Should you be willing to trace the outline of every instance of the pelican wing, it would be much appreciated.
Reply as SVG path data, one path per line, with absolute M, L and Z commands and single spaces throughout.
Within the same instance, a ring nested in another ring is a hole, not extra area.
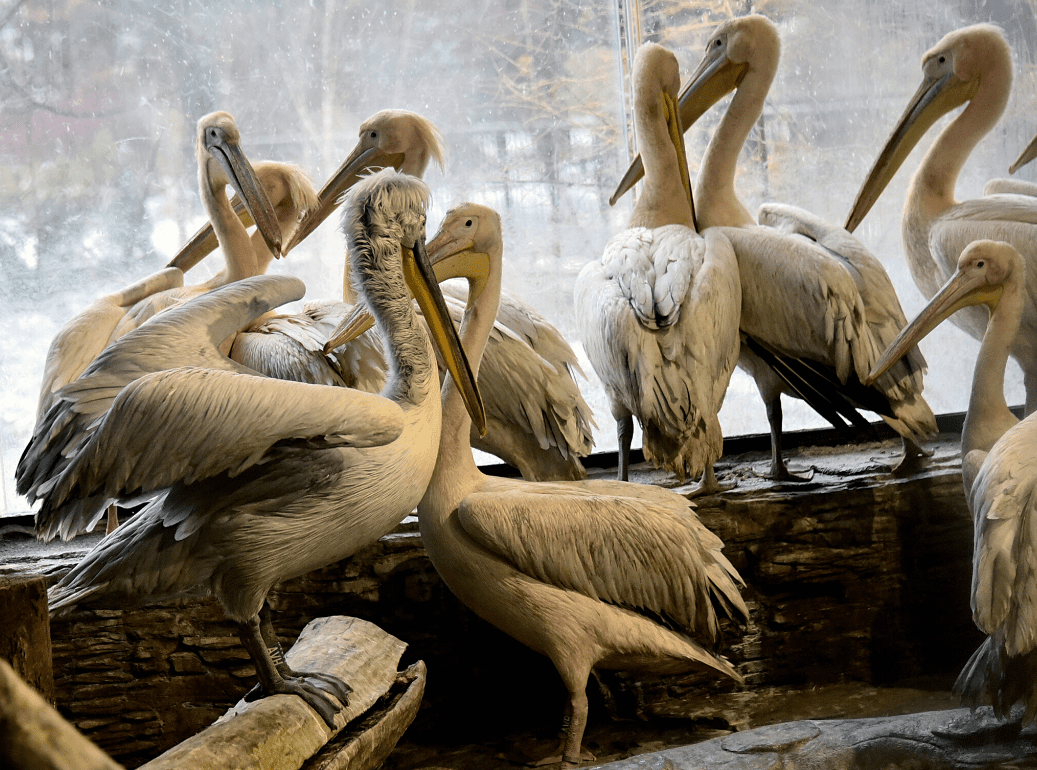
M 974 620 L 986 634 L 1004 639 L 1005 649 L 1010 656 L 1018 656 L 1037 648 L 1037 596 L 1033 589 L 1037 582 L 1037 476 L 1034 472 L 1032 447 L 1037 443 L 1037 420 L 1031 418 L 1021 422 L 1004 434 L 990 451 L 975 477 L 968 500 L 975 520 L 975 544 L 972 603 Z
M 719 228 L 730 240 L 738 260 L 742 291 L 741 327 L 744 332 L 784 355 L 811 360 L 833 367 L 839 380 L 845 383 L 853 373 L 863 382 L 881 352 L 867 329 L 865 308 L 854 277 L 843 260 L 833 258 L 829 252 L 807 238 L 790 236 L 767 227 L 728 228 Z
M 55 395 L 60 388 L 79 377 L 102 350 L 108 345 L 115 330 L 133 305 L 156 293 L 183 285 L 184 273 L 176 268 L 165 268 L 119 291 L 102 297 L 68 321 L 58 332 L 53 339 L 47 353 L 37 415 L 38 420 L 46 413 L 54 401 Z
M 602 260 L 588 263 L 578 278 L 575 287 L 579 329 L 588 355 L 612 403 L 638 416 L 644 431 L 646 456 L 682 477 L 687 471 L 696 476 L 722 453 L 722 433 L 717 416 L 737 359 L 740 289 L 732 247 L 719 231 L 709 230 L 703 238 L 685 227 L 685 260 L 691 276 L 679 311 L 670 327 L 654 329 L 641 323 L 641 317 L 619 279 L 611 276 L 606 263 L 621 258 L 613 252 L 628 249 L 632 239 L 642 239 L 638 227 L 619 234 L 610 241 Z M 642 258 L 643 264 L 660 259 Z
M 804 237 L 823 250 L 834 263 L 842 266 L 853 280 L 863 303 L 867 330 L 879 351 L 883 351 L 896 339 L 907 320 L 888 274 L 880 261 L 843 227 L 832 225 L 809 212 L 797 207 L 779 204 L 766 204 L 761 207 L 759 217 L 761 224 L 793 237 Z M 921 437 L 936 432 L 935 415 L 922 396 L 926 362 L 917 344 L 876 382 L 876 386 L 889 401 L 902 427 Z
M 998 178 L 990 180 L 985 184 L 983 192 L 984 196 L 988 196 L 1005 194 L 1024 195 L 1033 197 L 1037 197 L 1037 183 L 1027 181 L 1019 179 Z
M 602 601 L 666 617 L 684 629 L 705 632 L 715 640 L 718 628 L 713 599 L 738 619 L 748 615 L 737 588 L 743 582 L 721 551 L 723 543 L 696 518 L 688 501 L 674 493 L 642 493 L 642 487 L 611 482 L 573 484 L 510 485 L 468 495 L 457 509 L 461 526 L 477 542 L 530 577 Z
M 273 315 L 256 321 L 236 336 L 230 354 L 232 359 L 264 375 L 283 380 L 313 384 L 344 387 L 348 384 L 335 369 L 323 351 L 324 337 L 306 313 L 299 315 Z
M 58 479 L 48 487 L 45 508 L 56 509 L 69 497 L 102 495 L 113 499 L 163 489 L 177 482 L 188 484 L 223 473 L 233 476 L 262 461 L 272 446 L 282 441 L 300 440 L 320 448 L 335 446 L 367 447 L 386 444 L 398 438 L 403 428 L 403 410 L 387 398 L 346 388 L 331 388 L 227 371 L 188 367 L 148 374 L 136 380 L 121 391 L 97 428 Z

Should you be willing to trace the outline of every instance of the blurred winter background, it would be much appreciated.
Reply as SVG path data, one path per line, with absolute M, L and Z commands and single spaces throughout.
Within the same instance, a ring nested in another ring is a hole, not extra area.
M 692 0 L 484 0 L 475 2 L 316 0 L 300 4 L 271 1 L 7 0 L 0 5 L 0 373 L 1 514 L 24 513 L 30 506 L 14 492 L 14 466 L 32 431 L 45 353 L 57 328 L 93 300 L 161 268 L 203 222 L 194 157 L 194 126 L 199 117 L 219 108 L 235 115 L 248 157 L 296 162 L 310 173 L 318 187 L 355 144 L 359 123 L 381 108 L 410 109 L 431 118 L 446 138 L 446 169 L 427 174 L 435 195 L 430 234 L 448 208 L 466 199 L 493 205 L 505 220 L 505 287 L 539 308 L 578 349 L 571 292 L 576 274 L 625 223 L 633 204 L 630 196 L 611 209 L 607 201 L 636 147 L 631 128 L 629 74 L 631 55 L 641 41 L 658 41 L 677 51 L 685 77 L 698 64 L 709 32 L 728 17 L 761 11 L 780 25 L 783 58 L 763 116 L 741 157 L 737 190 L 752 212 L 765 200 L 796 204 L 841 224 L 878 150 L 920 81 L 920 56 L 947 32 L 970 22 L 991 21 L 1001 26 L 1015 52 L 1016 80 L 1007 115 L 971 156 L 959 183 L 958 198 L 979 196 L 987 179 L 1000 176 L 1037 129 L 1034 55 L 1037 31 L 1033 0 L 936 0 L 923 4 L 884 0 L 774 0 L 727 2 Z M 909 317 L 925 303 L 908 274 L 900 240 L 900 212 L 907 181 L 936 130 L 922 141 L 856 234 L 885 262 Z M 930 363 L 926 395 L 937 413 L 964 409 L 977 343 L 949 325 L 922 345 Z M 301 276 L 313 298 L 340 294 L 343 242 L 332 222 L 271 270 Z M 767 432 L 765 413 L 752 381 L 739 372 L 732 381 L 721 417 L 725 435 Z M 597 450 L 615 449 L 615 427 L 590 365 L 581 384 L 598 420 Z M 726 99 L 688 133 L 692 174 Z M 786 404 L 786 428 L 819 427 L 824 422 L 798 404 Z M 201 281 L 220 267 L 218 255 L 194 269 L 187 282 Z M 1012 363 L 1009 402 L 1022 402 L 1021 377 Z M 1034 180 L 1037 169 L 1028 167 L 1018 176 Z

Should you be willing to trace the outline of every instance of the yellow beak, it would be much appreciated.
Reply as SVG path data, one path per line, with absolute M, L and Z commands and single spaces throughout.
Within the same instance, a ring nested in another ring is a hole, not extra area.
M 940 78 L 925 77 L 887 141 L 859 192 L 844 227 L 852 233 L 869 211 L 911 151 L 926 132 L 941 116 L 972 98 L 978 81 L 965 81 L 949 73 Z
M 878 360 L 869 374 L 865 384 L 870 385 L 935 328 L 955 312 L 964 307 L 985 304 L 993 310 L 1000 301 L 1004 286 L 988 284 L 982 275 L 971 274 L 958 270 L 918 315 L 900 333 Z
M 748 70 L 747 63 L 735 63 L 723 55 L 717 54 L 709 50 L 687 83 L 682 89 L 677 101 L 679 106 L 679 124 L 682 128 L 682 133 L 688 129 L 711 107 L 724 96 L 738 87 Z M 644 176 L 643 161 L 638 153 L 608 202 L 613 205 Z
M 209 151 L 223 167 L 238 198 L 234 209 L 245 226 L 256 225 L 271 252 L 278 256 L 281 252 L 281 231 L 273 208 L 265 189 L 259 181 L 254 169 L 236 142 L 218 141 L 209 147 Z M 200 229 L 177 254 L 167 267 L 176 267 L 186 272 L 196 265 L 217 247 L 218 243 L 211 224 L 207 224 Z
M 406 157 L 401 153 L 386 153 L 377 147 L 365 149 L 359 143 L 351 153 L 324 185 L 318 195 L 320 203 L 303 217 L 289 242 L 284 248 L 285 255 L 294 248 L 313 232 L 340 204 L 343 194 L 347 191 L 364 175 L 383 168 L 393 167 L 399 171 Z

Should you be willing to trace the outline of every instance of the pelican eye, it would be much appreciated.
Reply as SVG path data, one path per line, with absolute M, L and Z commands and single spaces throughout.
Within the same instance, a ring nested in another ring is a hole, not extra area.
M 938 58 L 938 63 L 942 64 L 946 62 L 946 56 L 942 55 Z
M 469 219 L 468 219 L 465 224 L 466 227 L 471 227 L 473 224 L 473 220 Z
M 372 139 L 376 139 L 377 137 L 377 132 L 375 131 L 371 131 L 370 134 L 370 138 Z
M 985 265 L 985 261 L 981 260 L 976 263 L 977 268 L 983 268 Z

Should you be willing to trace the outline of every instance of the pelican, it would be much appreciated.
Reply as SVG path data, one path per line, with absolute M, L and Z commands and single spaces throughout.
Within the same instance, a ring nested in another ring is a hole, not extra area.
M 543 759 L 570 767 L 579 761 L 588 712 L 586 683 L 592 667 L 669 673 L 699 669 L 743 681 L 730 662 L 707 649 L 719 638 L 718 609 L 740 623 L 749 615 L 739 591 L 741 577 L 721 551 L 723 543 L 696 518 L 690 502 L 678 493 L 652 486 L 616 481 L 531 482 L 483 475 L 475 464 L 470 445 L 470 420 L 452 378 L 442 386 L 443 426 L 436 469 L 418 509 L 420 534 L 436 569 L 454 594 L 478 615 L 552 661 L 568 691 L 562 756 Z M 471 296 L 460 332 L 476 373 L 497 312 L 501 283 L 501 220 L 494 210 L 469 202 L 449 212 L 428 251 L 442 271 L 469 278 Z
M 786 205 L 765 204 L 756 223 L 735 193 L 734 178 L 739 152 L 761 112 L 780 58 L 780 40 L 774 23 L 762 15 L 751 15 L 724 22 L 710 36 L 705 56 L 680 96 L 681 119 L 686 128 L 732 89 L 735 93 L 707 148 L 695 188 L 698 226 L 703 233 L 722 232 L 733 246 L 741 282 L 741 329 L 744 339 L 738 362 L 755 380 L 768 412 L 772 449 L 769 477 L 789 481 L 809 479 L 789 472 L 782 456 L 781 394 L 803 398 L 836 425 L 844 424 L 839 414 L 859 422 L 858 405 L 876 412 L 902 436 L 905 452 L 900 468 L 905 470 L 927 453 L 918 442 L 936 432 L 935 416 L 922 396 L 924 360 L 917 348 L 870 389 L 860 386 L 874 362 L 907 321 L 888 275 L 878 260 L 846 232 L 801 209 Z M 806 388 L 784 378 L 772 364 L 804 371 L 803 364 L 826 373 L 819 384 L 807 383 Z M 640 165 L 636 160 L 613 196 L 614 201 L 637 181 Z
M 1008 408 L 1004 395 L 1005 368 L 1027 304 L 1027 269 L 1020 253 L 1011 244 L 981 239 L 968 245 L 959 257 L 956 271 L 875 367 L 877 372 L 960 308 L 985 305 L 990 315 L 976 362 L 968 410 L 961 438 L 962 470 L 966 499 L 976 521 L 971 604 L 976 625 L 988 636 L 962 670 L 954 687 L 973 710 L 982 702 L 991 702 L 998 718 L 1008 719 L 1013 705 L 1021 701 L 1025 704 L 1024 722 L 1037 722 L 1037 593 L 1033 575 L 1037 565 L 1037 535 L 1032 524 L 1037 514 L 1037 472 L 1032 461 L 1037 441 L 1037 416 L 1031 415 L 1020 422 Z
M 530 480 L 573 480 L 587 477 L 581 458 L 592 452 L 594 419 L 575 381 L 576 374 L 584 376 L 576 354 L 557 329 L 531 307 L 514 296 L 506 293 L 483 366 L 487 421 L 485 436 L 473 430 L 472 441 L 475 448 L 499 457 Z M 343 301 L 326 300 L 308 303 L 300 317 L 272 317 L 236 340 L 232 355 L 252 367 L 267 371 L 276 366 L 278 375 L 331 384 L 334 379 L 353 387 L 375 390 L 381 387 L 385 372 L 380 343 L 367 334 L 328 352 L 336 373 L 328 372 L 328 362 L 319 349 L 341 320 L 351 313 L 355 301 L 348 254 L 343 278 Z M 287 240 L 285 251 L 293 249 L 337 207 L 342 193 L 373 168 L 388 165 L 420 178 L 433 160 L 442 168 L 443 154 L 438 130 L 425 117 L 403 110 L 387 110 L 375 114 L 361 125 L 358 144 L 319 192 L 320 203 L 305 214 L 293 235 Z M 455 322 L 459 322 L 466 299 L 461 288 L 446 285 L 442 289 Z M 278 356 L 264 350 L 276 346 Z M 285 371 L 289 359 L 293 373 Z M 317 343 L 317 329 L 324 337 Z
M 226 268 L 217 276 L 201 285 L 185 287 L 183 270 L 174 264 L 122 290 L 103 297 L 67 322 L 55 336 L 48 350 L 37 413 L 37 426 L 43 421 L 62 387 L 77 379 L 92 361 L 112 343 L 159 312 L 226 283 L 256 273 L 252 247 L 241 240 L 245 229 L 235 230 L 234 223 L 227 223 L 229 204 L 224 194 L 225 187 L 230 184 L 241 198 L 244 210 L 257 222 L 256 237 L 264 243 L 264 249 L 280 249 L 281 235 L 273 209 L 257 178 L 257 174 L 240 149 L 240 135 L 232 116 L 224 112 L 216 112 L 199 119 L 196 146 L 201 197 L 212 221 L 224 223 L 216 230 L 225 250 Z M 56 522 L 37 531 L 47 541 L 58 534 L 67 539 L 95 525 L 99 514 L 70 527 L 70 522 Z M 113 505 L 108 510 L 107 532 L 111 532 L 119 522 Z M 19 479 L 19 492 L 24 495 L 27 491 Z
M 952 31 L 923 56 L 923 82 L 886 143 L 859 192 L 846 222 L 851 231 L 860 223 L 917 142 L 938 118 L 964 103 L 966 107 L 941 131 L 923 158 L 910 183 L 904 205 L 902 228 L 904 248 L 914 281 L 926 298 L 932 298 L 952 273 L 964 247 L 975 240 L 990 239 L 1012 243 L 1027 264 L 1027 281 L 1020 332 L 1011 343 L 1011 354 L 1023 369 L 1027 415 L 1037 407 L 1037 242 L 1037 199 L 1030 195 L 996 194 L 958 202 L 954 194 L 958 175 L 974 147 L 994 127 L 1005 109 L 1012 81 L 1011 51 L 1000 30 L 990 24 L 979 24 Z M 952 322 L 976 339 L 983 339 L 988 318 L 982 308 L 975 307 L 953 315 Z
M 628 228 L 610 239 L 601 258 L 586 265 L 577 278 L 575 292 L 577 320 L 586 352 L 606 391 L 616 423 L 619 442 L 618 478 L 627 480 L 633 414 L 642 425 L 645 456 L 683 479 L 686 473 L 703 479 L 695 492 L 704 493 L 720 489 L 712 467 L 722 453 L 722 434 L 717 416 L 739 354 L 738 319 L 741 300 L 737 266 L 731 245 L 721 233 L 697 234 L 676 99 L 681 83 L 675 55 L 655 44 L 640 47 L 634 65 L 635 122 L 645 164 L 645 189 L 633 212 Z
M 339 560 L 390 531 L 420 500 L 433 473 L 439 441 L 441 406 L 431 343 L 417 321 L 406 287 L 414 292 L 478 422 L 482 420 L 478 392 L 424 253 L 424 223 L 429 191 L 421 181 L 389 170 L 359 183 L 344 213 L 344 226 L 366 303 L 382 332 L 391 373 L 381 395 L 263 378 L 221 355 L 217 346 L 228 333 L 275 304 L 302 296 L 302 283 L 290 278 L 258 277 L 227 286 L 156 318 L 111 347 L 63 396 L 69 409 L 113 381 L 123 350 L 129 350 L 133 366 L 141 362 L 132 337 L 144 335 L 155 352 L 186 340 L 184 355 L 214 361 L 214 368 L 182 365 L 129 381 L 112 402 L 89 441 L 74 447 L 51 447 L 50 451 L 72 453 L 62 474 L 45 492 L 47 506 L 58 507 L 77 496 L 102 494 L 113 498 L 137 490 L 163 490 L 155 500 L 92 551 L 50 591 L 52 613 L 75 606 L 138 603 L 148 598 L 211 595 L 218 599 L 256 665 L 262 693 L 298 693 L 331 726 L 338 708 L 324 689 L 344 703 L 349 687 L 331 676 L 293 672 L 283 661 L 265 597 L 274 584 Z M 262 288 L 283 288 L 274 302 L 263 302 Z

